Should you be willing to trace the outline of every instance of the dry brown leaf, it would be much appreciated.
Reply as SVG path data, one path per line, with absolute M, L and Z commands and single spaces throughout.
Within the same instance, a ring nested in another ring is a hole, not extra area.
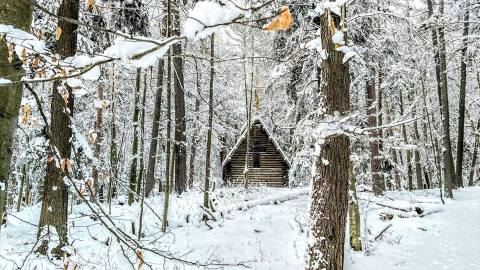
M 62 33 L 62 29 L 61 27 L 57 27 L 55 31 L 55 38 L 57 42 L 60 38 Z
M 292 15 L 287 6 L 282 6 L 280 9 L 280 14 L 274 20 L 267 24 L 263 26 L 264 31 L 265 30 L 286 30 L 290 29 L 293 23 L 293 19 Z
M 65 103 L 65 105 L 68 105 L 69 93 L 68 89 L 66 87 L 62 87 L 60 88 L 59 86 L 59 93 L 62 97 Z
M 33 60 L 31 65 L 33 69 L 34 68 L 37 68 L 40 64 L 40 59 L 37 55 Z
M 11 64 L 13 61 L 14 49 L 14 45 L 13 43 L 9 43 L 7 46 L 8 54 L 8 60 Z
M 66 159 L 66 169 L 68 173 L 72 173 L 72 161 L 70 159 Z
M 138 248 L 135 252 L 137 257 L 137 262 L 138 266 L 137 270 L 141 270 L 140 269 L 144 262 L 144 259 L 142 251 L 139 249 Z
M 22 121 L 21 121 L 24 125 L 28 124 L 28 122 L 30 118 L 32 110 L 28 103 L 22 106 Z
M 27 53 L 26 48 L 23 48 L 21 55 L 21 59 L 24 64 L 26 64 L 27 57 Z
M 65 158 L 61 160 L 61 164 L 60 168 L 62 173 L 66 173 L 64 172 L 71 173 L 72 171 L 72 161 L 69 159 L 67 158 Z
M 92 13 L 96 15 L 97 14 L 98 14 L 95 2 L 95 0 L 86 0 L 86 4 L 87 10 L 91 10 Z
M 87 183 L 85 183 L 88 188 L 92 190 L 93 190 L 93 178 L 89 178 L 86 182 Z
M 61 161 L 60 168 L 61 172 L 64 173 L 66 168 L 66 159 L 62 159 Z

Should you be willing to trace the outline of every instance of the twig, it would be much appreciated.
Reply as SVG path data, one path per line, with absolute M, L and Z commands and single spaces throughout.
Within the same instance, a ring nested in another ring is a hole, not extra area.
M 387 225 L 374 239 L 377 240 L 379 239 L 388 228 L 392 227 L 392 224 Z

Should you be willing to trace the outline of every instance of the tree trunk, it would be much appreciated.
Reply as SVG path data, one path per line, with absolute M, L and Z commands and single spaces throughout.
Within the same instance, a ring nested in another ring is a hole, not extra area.
M 175 161 L 175 191 L 180 194 L 186 190 L 187 181 L 186 172 L 186 130 L 185 107 L 184 76 L 183 49 L 181 43 L 175 43 L 172 47 L 173 54 L 174 78 L 175 104 L 175 154 L 176 152 Z M 172 10 L 173 20 L 172 27 L 173 25 L 172 34 L 180 36 L 180 14 L 179 10 L 182 6 L 183 0 L 176 0 L 176 7 Z
M 394 173 L 395 188 L 399 190 L 401 189 L 401 180 L 399 166 L 399 162 L 397 154 L 397 152 L 393 146 L 390 146 L 390 155 L 394 164 L 393 175 Z M 384 99 L 385 111 L 385 115 L 386 121 L 387 123 L 391 123 L 389 104 L 387 100 L 387 98 Z M 394 137 L 394 130 L 393 128 L 389 128 L 387 132 L 388 132 L 388 137 Z
M 160 134 L 160 126 L 162 107 L 163 84 L 164 68 L 164 61 L 161 59 L 158 64 L 157 84 L 154 113 L 152 126 L 151 137 L 149 152 L 147 169 L 147 173 L 145 185 L 145 195 L 149 196 L 153 189 L 155 184 L 155 171 L 157 159 L 157 150 L 159 142 Z M 161 181 L 159 181 L 160 188 L 161 190 Z
M 10 171 L 9 172 L 12 155 L 12 149 L 14 136 L 17 125 L 22 96 L 22 84 L 15 84 L 11 85 L 0 85 L 0 230 L 3 223 L 4 217 L 4 211 L 6 195 L 6 186 Z M 2 1 L 2 7 L 0 10 L 0 23 L 15 26 L 13 27 L 29 32 L 32 17 L 32 10 L 30 5 L 20 1 L 10 0 Z M 8 52 L 6 44 L 0 40 L 0 78 L 7 78 L 12 81 L 20 81 L 24 74 L 21 60 L 15 57 L 11 64 L 8 60 Z
M 166 72 L 167 76 L 166 85 L 167 103 L 166 108 L 167 106 L 167 113 L 166 117 L 167 119 L 166 138 L 167 138 L 165 170 L 166 186 L 166 192 L 169 192 L 171 188 L 170 184 L 170 169 L 173 164 L 171 161 L 172 138 L 171 131 L 171 124 L 172 120 L 171 113 L 171 97 L 172 91 L 171 87 L 172 83 L 172 60 L 171 55 L 172 49 L 169 49 L 167 55 L 167 68 Z M 171 0 L 167 0 L 167 34 L 166 32 L 167 38 L 171 36 L 172 32 L 171 5 Z M 158 190 L 161 191 L 161 184 Z
M 140 197 L 141 193 L 142 186 L 144 182 L 143 177 L 144 179 L 144 156 L 145 128 L 145 109 L 147 90 L 147 71 L 145 71 L 144 76 L 144 90 L 142 95 L 141 108 L 140 132 L 140 137 L 139 135 L 140 143 L 140 150 L 138 156 L 139 154 L 139 174 L 137 180 L 137 187 L 136 192 Z
M 356 251 L 361 251 L 362 249 L 361 235 L 360 220 L 360 216 L 357 197 L 356 190 L 356 181 L 355 176 L 353 172 L 353 162 L 350 162 L 349 171 L 349 203 L 348 205 L 349 221 L 350 247 Z
M 411 162 L 411 150 L 406 149 L 406 155 L 407 175 L 407 180 L 408 188 L 411 192 L 413 189 L 413 174 Z M 407 133 L 406 126 L 407 125 L 403 124 L 401 125 L 402 129 L 402 133 L 403 139 L 405 145 L 408 145 L 408 138 Z M 404 113 L 404 105 L 402 92 L 399 93 L 400 104 L 399 105 L 400 109 L 400 113 L 403 117 Z
M 213 104 L 214 86 L 215 66 L 214 68 L 215 42 L 215 38 L 214 33 L 211 37 L 210 56 L 210 72 L 209 95 L 209 101 L 208 124 L 207 140 L 206 159 L 206 164 L 204 190 L 204 206 L 206 209 L 210 209 L 209 198 L 210 179 L 211 169 L 212 135 L 213 123 Z M 205 214 L 203 217 L 204 220 L 209 219 Z
M 189 180 L 188 185 L 190 189 L 191 187 L 192 189 L 194 180 L 195 174 L 195 163 L 196 157 L 197 145 L 199 140 L 198 135 L 198 131 L 196 127 L 193 135 L 192 142 L 192 143 L 190 147 L 190 151 L 189 170 Z M 195 116 L 196 118 L 200 111 L 200 101 L 197 97 L 195 100 Z M 197 85 L 199 88 L 199 81 L 197 81 Z M 199 73 L 197 69 L 197 74 Z
M 92 143 L 94 143 L 94 154 L 95 162 L 93 167 L 92 176 L 94 183 L 94 188 L 95 194 L 91 196 L 93 200 L 98 194 L 99 201 L 104 203 L 104 191 L 103 193 L 104 186 L 103 179 L 101 184 L 100 181 L 98 168 L 101 163 L 100 160 L 100 156 L 102 137 L 103 108 L 101 104 L 103 100 L 103 91 L 104 86 L 101 80 L 98 85 L 97 92 L 97 97 L 100 104 L 97 108 L 96 115 L 95 128 L 96 140 Z
M 54 227 L 59 239 L 59 245 L 52 250 L 52 254 L 59 258 L 63 256 L 62 247 L 68 244 L 67 228 L 68 210 L 68 187 L 64 181 L 64 175 L 69 173 L 69 165 L 72 146 L 72 137 L 73 133 L 71 120 L 73 116 L 74 106 L 74 97 L 72 93 L 72 89 L 67 85 L 58 80 L 53 83 L 51 107 L 51 115 L 49 155 L 55 159 L 47 163 L 42 205 L 39 224 L 38 237 L 41 243 L 37 251 L 42 254 L 46 255 L 50 238 L 50 228 Z M 57 53 L 62 57 L 69 57 L 75 55 L 77 47 L 77 25 L 60 20 L 57 26 L 62 29 L 62 34 L 56 44 Z M 63 0 L 58 11 L 59 16 L 75 19 L 78 19 L 79 11 L 79 0 Z M 57 152 L 61 160 L 61 168 L 57 168 Z
M 416 175 L 417 189 L 423 189 L 422 168 L 420 152 L 418 148 L 420 140 L 420 136 L 419 134 L 417 120 L 415 120 L 413 124 L 414 126 L 415 144 L 416 142 L 417 147 L 414 151 L 415 169 Z
M 343 269 L 346 221 L 348 206 L 348 190 L 350 155 L 350 141 L 347 135 L 338 135 L 333 137 L 327 137 L 321 146 L 320 154 L 316 159 L 316 171 L 312 184 L 310 218 L 311 216 L 311 227 L 309 232 L 308 255 L 306 270 L 338 270 Z M 327 52 L 328 58 L 322 61 L 321 66 L 317 70 L 319 84 L 323 98 L 323 107 L 326 115 L 333 115 L 337 112 L 344 115 L 350 111 L 350 95 L 349 91 L 350 85 L 348 64 L 342 64 L 344 54 L 335 50 L 335 45 L 332 41 L 333 32 L 332 28 L 344 28 L 336 31 L 346 31 L 346 28 L 341 25 L 339 17 L 327 10 L 320 18 L 320 23 L 322 46 Z M 345 24 L 345 7 L 342 7 L 342 23 Z
M 139 105 L 140 107 L 141 75 L 141 69 L 137 67 L 136 76 L 136 84 L 135 101 L 135 105 L 133 117 L 133 132 L 132 137 L 133 135 L 132 150 L 132 161 L 130 165 L 129 187 L 128 196 L 128 204 L 131 205 L 134 200 L 134 192 L 136 192 L 137 184 L 137 176 L 138 154 L 138 146 L 139 126 L 139 122 L 138 124 L 140 111 Z
M 456 179 L 452 151 L 450 133 L 448 92 L 446 62 L 446 56 L 444 34 L 443 26 L 435 25 L 433 33 L 433 43 L 436 51 L 435 56 L 437 79 L 437 87 L 440 91 L 439 96 L 439 101 L 441 102 L 442 126 L 443 134 L 442 138 L 443 142 L 443 157 L 445 174 L 444 172 L 445 180 L 445 196 L 449 198 L 453 198 L 453 193 L 452 189 Z M 427 0 L 427 4 L 430 16 L 433 16 L 433 4 L 432 0 Z M 444 0 L 440 0 L 440 15 L 443 15 L 444 11 Z
M 477 129 L 474 131 L 475 135 L 475 142 L 473 147 L 473 151 L 472 162 L 470 168 L 469 179 L 468 186 L 470 186 L 470 187 L 474 185 L 474 181 L 475 171 L 478 155 L 478 150 L 480 142 L 480 138 L 479 134 L 480 128 L 480 120 L 478 120 L 477 125 Z
M 457 144 L 456 167 L 456 187 L 463 187 L 463 170 L 464 148 L 464 140 L 465 118 L 465 100 L 466 90 L 467 68 L 467 54 L 468 46 L 469 24 L 469 10 L 466 10 L 466 13 L 464 17 L 463 33 L 463 37 L 461 55 L 460 80 L 459 106 L 458 115 L 458 127 Z M 470 7 L 466 6 L 467 9 Z
M 111 205 L 112 201 L 114 184 L 117 179 L 117 174 L 118 170 L 117 166 L 118 160 L 117 146 L 116 139 L 116 126 L 115 117 L 116 113 L 115 106 L 116 102 L 115 101 L 115 84 L 114 69 L 114 65 L 110 63 L 109 70 L 109 84 L 111 99 L 110 119 L 111 123 L 111 131 L 110 154 L 110 166 L 108 191 L 107 198 L 109 206 L 109 214 L 111 214 Z
M 371 158 L 370 156 L 371 166 L 371 170 L 372 188 L 375 195 L 381 195 L 385 190 L 385 185 L 381 168 L 381 162 L 379 148 L 379 134 L 378 129 L 373 129 L 370 133 L 369 138 L 370 142 L 369 143 Z M 368 125 L 370 128 L 374 128 L 378 126 L 377 119 L 377 111 L 375 83 L 374 79 L 372 79 L 367 82 L 366 91 L 366 101 L 368 120 Z

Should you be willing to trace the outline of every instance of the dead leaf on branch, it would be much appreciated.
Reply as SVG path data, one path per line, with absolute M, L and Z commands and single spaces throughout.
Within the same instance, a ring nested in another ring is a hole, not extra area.
M 22 106 L 22 118 L 21 120 L 22 124 L 27 125 L 31 115 L 32 110 L 28 103 Z
M 57 42 L 60 38 L 62 33 L 62 31 L 61 27 L 57 27 L 55 31 L 55 38 Z
M 263 26 L 263 29 L 272 31 L 273 30 L 286 30 L 290 29 L 293 23 L 293 19 L 292 15 L 287 6 L 282 6 L 280 9 L 280 14 L 271 22 Z
M 142 251 L 139 249 L 138 248 L 135 252 L 137 257 L 137 263 L 138 267 L 137 270 L 141 270 L 140 269 L 144 262 L 144 259 Z
M 99 14 L 98 13 L 95 2 L 95 0 L 86 0 L 86 4 L 87 10 L 91 12 L 95 15 Z
M 67 158 L 65 158 L 61 160 L 61 164 L 60 168 L 62 173 L 66 173 L 64 172 L 71 173 L 72 171 L 72 161 L 69 159 Z

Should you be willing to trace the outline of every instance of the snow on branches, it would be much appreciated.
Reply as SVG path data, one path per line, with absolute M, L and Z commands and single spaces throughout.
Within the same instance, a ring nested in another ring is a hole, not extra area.
M 207 37 L 216 31 L 221 27 L 232 23 L 244 17 L 244 12 L 238 8 L 233 6 L 222 6 L 216 2 L 208 1 L 199 1 L 189 13 L 188 17 L 184 24 L 183 31 L 184 35 L 190 40 L 199 40 Z

